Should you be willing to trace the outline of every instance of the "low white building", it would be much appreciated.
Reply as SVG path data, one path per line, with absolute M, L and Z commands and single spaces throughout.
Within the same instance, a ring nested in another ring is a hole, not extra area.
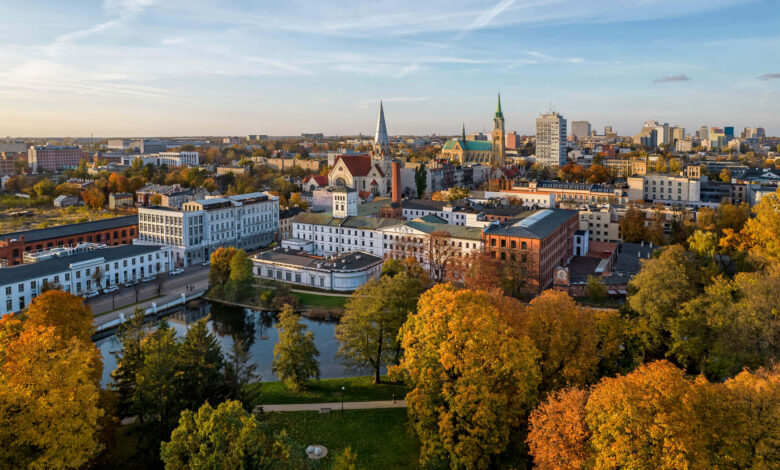
M 381 274 L 383 259 L 365 252 L 357 251 L 335 255 L 325 258 L 286 248 L 280 248 L 260 253 L 253 257 L 253 272 L 255 277 L 321 289 L 337 291 L 353 291 L 372 279 L 378 278 Z
M 20 311 L 27 307 L 41 292 L 41 288 L 45 282 L 52 286 L 57 286 L 64 291 L 79 295 L 101 288 L 116 285 L 169 271 L 171 267 L 171 248 L 163 246 L 124 245 L 87 251 L 28 264 L 24 264 L 0 269 L 0 315 Z
M 470 211 L 465 207 L 456 205 L 448 202 L 418 199 L 407 199 L 402 201 L 402 214 L 405 219 L 409 220 L 422 217 L 429 215 L 433 215 L 445 220 L 448 224 L 466 226 L 467 215 Z
M 259 192 L 233 196 L 213 197 L 184 203 L 181 209 L 154 206 L 139 208 L 139 236 L 133 243 L 140 244 L 153 244 L 170 246 L 173 250 L 174 262 L 177 267 L 208 261 L 212 252 L 223 246 L 231 246 L 248 251 L 259 249 L 273 242 L 279 229 L 279 206 L 278 197 Z

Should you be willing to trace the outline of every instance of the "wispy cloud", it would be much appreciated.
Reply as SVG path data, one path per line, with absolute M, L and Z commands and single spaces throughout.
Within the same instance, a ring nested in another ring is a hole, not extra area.
M 110 20 L 95 25 L 89 28 L 74 31 L 57 37 L 52 45 L 54 49 L 75 41 L 112 28 L 131 21 L 140 14 L 147 8 L 156 2 L 156 0 L 106 0 L 104 3 L 104 8 L 109 14 Z
M 171 37 L 162 39 L 161 42 L 162 45 L 174 45 L 183 44 L 185 40 L 183 37 L 179 36 L 175 37 Z
M 780 79 L 780 73 L 772 73 L 768 74 L 765 74 L 758 77 L 758 79 L 763 80 L 767 80 Z
M 490 24 L 491 21 L 499 15 L 515 4 L 516 0 L 501 0 L 498 4 L 487 10 L 482 13 L 457 34 L 456 38 L 462 37 L 472 31 L 478 30 Z
M 668 76 L 656 78 L 656 79 L 652 81 L 655 83 L 678 82 L 689 81 L 690 79 L 686 75 L 682 74 L 678 75 Z

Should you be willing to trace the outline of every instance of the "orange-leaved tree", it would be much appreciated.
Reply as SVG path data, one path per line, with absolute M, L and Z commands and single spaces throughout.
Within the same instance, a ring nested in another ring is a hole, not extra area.
M 585 408 L 588 396 L 588 391 L 577 388 L 568 388 L 554 392 L 531 413 L 529 420 L 529 431 L 527 441 L 537 469 L 542 470 L 555 470 L 560 469 L 583 470 L 589 468 L 592 463 L 592 452 L 589 446 L 590 432 L 585 420 L 586 416 Z

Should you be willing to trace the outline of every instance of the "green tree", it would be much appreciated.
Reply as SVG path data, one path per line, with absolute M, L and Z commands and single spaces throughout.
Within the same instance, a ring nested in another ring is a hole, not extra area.
M 406 320 L 409 313 L 414 311 L 422 289 L 419 279 L 411 277 L 404 271 L 392 277 L 386 276 L 370 281 L 356 291 L 347 302 L 345 313 L 336 329 L 336 337 L 341 345 L 337 354 L 347 364 L 353 366 L 370 366 L 374 371 L 374 383 L 380 383 L 380 370 L 382 366 L 397 363 L 401 352 L 398 337 L 399 330 Z
M 350 446 L 347 446 L 341 451 L 336 455 L 331 466 L 331 470 L 359 470 L 358 463 L 358 457 L 356 453 L 352 450 Z
M 117 366 L 111 374 L 112 380 L 110 388 L 119 394 L 118 412 L 120 416 L 125 417 L 133 416 L 143 413 L 135 399 L 135 393 L 137 386 L 136 377 L 144 362 L 142 343 L 147 334 L 147 330 L 144 326 L 145 314 L 144 309 L 136 308 L 132 316 L 119 326 L 116 336 L 121 347 L 117 352 L 112 353 L 116 359 Z
M 249 470 L 262 469 L 290 469 L 303 468 L 307 464 L 302 461 L 302 452 L 295 452 L 285 436 L 271 436 L 250 413 L 244 410 L 238 401 L 228 401 L 221 403 L 215 410 L 207 402 L 195 412 L 188 410 L 182 411 L 178 426 L 171 433 L 170 442 L 163 442 L 161 448 L 161 457 L 166 470 L 188 470 L 233 469 Z
M 248 393 L 247 385 L 254 383 L 259 383 L 261 376 L 256 372 L 257 368 L 256 364 L 251 363 L 250 349 L 248 341 L 239 339 L 234 339 L 233 345 L 227 356 L 225 371 L 225 380 L 227 387 L 228 398 L 241 401 L 244 406 L 249 408 L 255 395 Z
M 182 398 L 178 386 L 178 378 L 180 345 L 176 338 L 175 331 L 163 320 L 156 331 L 142 340 L 141 345 L 142 349 L 143 361 L 136 375 L 136 385 L 133 398 L 135 404 L 134 408 L 140 411 L 143 420 L 151 423 L 157 436 L 162 436 L 174 425 L 179 413 Z
M 205 317 L 194 323 L 189 329 L 179 349 L 179 359 L 180 371 L 178 375 L 180 382 L 178 386 L 182 393 L 183 405 L 191 409 L 195 409 L 205 402 L 218 403 L 225 399 L 224 360 L 220 346 L 215 336 L 208 329 Z
M 706 258 L 710 259 L 714 257 L 716 249 L 718 245 L 717 235 L 712 232 L 697 230 L 687 240 L 689 248 L 693 253 L 702 258 Z
M 253 292 L 254 277 L 252 271 L 252 262 L 243 250 L 237 250 L 231 258 L 229 266 L 230 271 L 227 284 L 225 287 L 225 293 L 230 300 L 239 301 L 251 296 Z
M 230 277 L 230 264 L 233 257 L 238 250 L 233 247 L 220 247 L 212 253 L 210 258 L 209 284 L 215 296 L 220 296 L 224 295 L 225 286 L 228 282 Z
M 414 173 L 414 179 L 418 198 L 423 198 L 424 194 L 427 187 L 427 170 L 425 164 L 421 163 L 415 168 Z
M 277 328 L 279 332 L 279 341 L 274 347 L 273 355 L 272 370 L 285 384 L 289 389 L 297 391 L 305 388 L 306 381 L 311 377 L 319 378 L 320 373 L 317 358 L 319 352 L 314 344 L 314 334 L 308 328 L 299 321 L 299 317 L 294 312 L 291 306 L 285 305 L 280 313 Z
M 593 302 L 601 302 L 606 299 L 607 295 L 607 288 L 601 281 L 598 277 L 592 275 L 587 277 L 586 288 L 587 297 Z
M 698 295 L 700 289 L 698 268 L 687 256 L 683 247 L 679 245 L 672 245 L 661 252 L 657 258 L 644 260 L 640 271 L 629 284 L 628 304 L 638 315 L 646 345 L 656 358 L 662 358 L 668 349 L 670 340 L 669 329 L 671 319 L 677 316 L 682 305 Z

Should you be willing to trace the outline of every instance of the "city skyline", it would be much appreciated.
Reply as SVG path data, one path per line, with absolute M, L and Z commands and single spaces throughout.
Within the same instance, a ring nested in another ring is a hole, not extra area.
M 219 3 L 142 0 L 109 0 L 64 6 L 51 2 L 30 2 L 19 5 L 0 5 L 0 12 L 9 25 L 0 35 L 0 56 L 7 67 L 0 72 L 0 136 L 136 136 L 282 134 L 286 136 L 315 131 L 331 135 L 372 134 L 380 98 L 384 102 L 389 134 L 459 134 L 463 122 L 467 132 L 490 132 L 496 91 L 501 91 L 507 131 L 534 134 L 536 117 L 552 108 L 570 121 L 587 120 L 600 134 L 608 124 L 621 134 L 636 134 L 648 118 L 686 127 L 690 133 L 702 126 L 765 127 L 769 135 L 780 133 L 780 117 L 771 111 L 778 107 L 780 33 L 775 30 L 780 13 L 772 1 L 680 1 L 650 0 L 637 5 L 616 1 L 590 3 L 565 0 L 465 2 L 389 2 L 352 7 L 301 1 L 294 6 L 237 2 Z

